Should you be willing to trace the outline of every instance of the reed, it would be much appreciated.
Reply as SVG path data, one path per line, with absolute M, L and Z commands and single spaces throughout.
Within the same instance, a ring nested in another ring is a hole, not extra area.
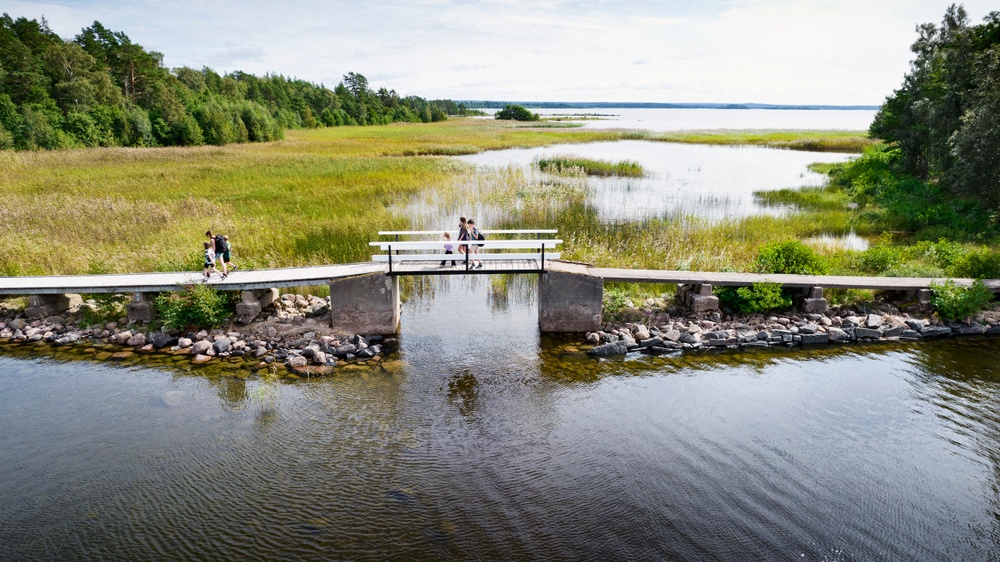
M 860 153 L 867 146 L 874 144 L 873 140 L 869 138 L 866 132 L 852 131 L 807 131 L 803 130 L 781 131 L 708 130 L 704 131 L 683 131 L 651 134 L 647 139 L 666 142 L 723 145 L 746 145 L 809 151 Z
M 554 156 L 536 159 L 535 165 L 543 172 L 562 175 L 574 175 L 582 173 L 588 176 L 609 177 L 641 177 L 646 173 L 637 161 L 622 161 L 616 162 L 590 159 L 569 155 L 567 156 Z

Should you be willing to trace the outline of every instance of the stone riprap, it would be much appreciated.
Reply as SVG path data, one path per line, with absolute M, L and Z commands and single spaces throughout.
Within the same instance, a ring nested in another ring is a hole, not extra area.
M 261 367 L 275 364 L 284 365 L 295 374 L 329 374 L 336 366 L 351 362 L 380 361 L 385 354 L 395 349 L 396 340 L 378 335 L 345 334 L 332 332 L 320 317 L 329 313 L 329 301 L 320 297 L 285 293 L 268 308 L 266 317 L 247 325 L 232 324 L 225 329 L 203 330 L 196 333 L 149 329 L 143 326 L 116 322 L 80 327 L 79 323 L 87 307 L 94 303 L 83 303 L 61 315 L 31 320 L 20 310 L 0 309 L 0 342 L 45 343 L 57 346 L 109 343 L 140 352 L 190 355 L 192 364 L 203 365 L 222 358 L 239 357 L 255 362 Z
M 918 341 L 922 339 L 964 335 L 1000 335 L 1000 311 L 992 310 L 981 313 L 967 322 L 943 322 L 935 316 L 914 317 L 889 305 L 883 305 L 884 310 L 866 312 L 843 308 L 832 309 L 824 313 L 778 314 L 741 316 L 725 316 L 719 312 L 707 314 L 688 314 L 674 318 L 667 314 L 650 315 L 648 322 L 623 322 L 606 324 L 601 331 L 586 333 L 586 341 L 593 346 L 586 352 L 597 357 L 619 356 L 634 353 L 655 355 L 725 349 L 743 349 L 841 344 L 856 342 Z

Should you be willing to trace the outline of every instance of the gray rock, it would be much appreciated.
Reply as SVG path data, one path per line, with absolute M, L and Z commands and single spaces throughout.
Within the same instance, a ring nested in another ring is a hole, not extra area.
M 827 334 L 830 342 L 847 341 L 850 339 L 847 332 L 839 328 L 831 326 L 832 327 L 827 328 Z
M 678 329 L 670 329 L 662 334 L 662 338 L 667 341 L 676 342 L 680 341 L 681 333 Z
M 875 314 L 869 314 L 865 322 L 865 326 L 868 328 L 876 328 L 880 327 L 883 321 L 882 316 Z
M 200 340 L 193 343 L 191 347 L 190 354 L 195 355 L 205 355 L 208 351 L 212 349 L 212 344 L 206 340 Z
M 768 340 L 771 336 L 769 332 L 765 330 L 760 330 L 762 331 L 757 332 L 756 336 L 759 341 L 764 341 Z
M 267 350 L 266 347 L 262 346 L 258 346 L 255 351 L 254 353 L 255 357 L 261 357 L 267 354 Z
M 914 319 L 910 318 L 905 320 L 905 324 L 912 330 L 918 331 L 924 328 L 926 322 L 922 319 Z
M 177 344 L 176 344 L 178 348 L 183 349 L 191 347 L 193 343 L 192 339 L 184 337 L 180 337 L 182 338 L 178 338 Z
M 147 341 L 146 335 L 142 333 L 138 333 L 133 336 L 127 340 L 126 345 L 134 347 L 140 347 L 146 345 Z
M 601 338 L 599 334 L 594 332 L 588 332 L 586 336 L 586 341 L 591 344 L 596 344 L 600 342 Z
M 326 353 L 321 351 L 317 351 L 312 358 L 313 363 L 319 365 L 323 365 L 327 363 L 327 358 Z
M 79 334 L 73 333 L 68 333 L 55 340 L 56 345 L 67 345 L 79 341 L 81 337 Z
M 156 332 L 151 335 L 150 342 L 156 348 L 162 348 L 174 345 L 178 342 L 178 338 L 162 332 Z
M 664 344 L 664 340 L 660 337 L 651 338 L 645 339 L 639 342 L 639 348 L 648 348 L 652 347 L 661 346 Z
M 770 346 L 766 341 L 762 341 L 758 340 L 760 341 L 755 341 L 749 342 L 742 344 L 742 347 L 755 348 L 765 348 Z
M 309 361 L 307 358 L 300 355 L 294 355 L 289 357 L 287 361 L 289 366 L 294 367 L 304 367 L 308 365 Z
M 645 326 L 640 324 L 641 325 L 637 325 L 633 331 L 634 336 L 637 341 L 640 341 L 650 339 L 650 332 Z
M 918 339 L 922 337 L 919 331 L 913 330 L 905 330 L 900 336 L 901 338 L 914 339 Z
M 920 330 L 921 335 L 926 338 L 931 337 L 937 337 L 950 335 L 952 332 L 951 328 L 944 326 L 927 326 Z
M 212 343 L 212 347 L 217 354 L 226 353 L 230 352 L 232 349 L 232 340 L 228 337 L 224 336 L 217 339 Z
M 985 334 L 989 329 L 986 325 L 980 324 L 973 324 L 969 326 L 962 326 L 955 329 L 954 331 L 959 334 L 964 335 L 976 335 Z
M 854 329 L 855 335 L 857 339 L 878 339 L 883 335 L 880 331 L 876 329 L 858 327 Z
M 799 333 L 806 335 L 813 334 L 817 333 L 819 329 L 819 326 L 815 324 L 807 324 L 799 327 Z
M 888 328 L 883 331 L 883 337 L 897 337 L 901 336 L 904 331 L 906 331 L 906 327 L 903 325 L 899 325 Z
M 829 342 L 829 334 L 825 333 L 815 333 L 811 334 L 801 334 L 801 341 L 802 345 L 806 345 L 825 344 Z
M 696 333 L 685 333 L 681 335 L 678 341 L 683 344 L 694 345 L 700 344 L 701 340 L 700 334 Z
M 626 355 L 628 350 L 626 343 L 622 341 L 615 341 L 598 346 L 591 349 L 587 352 L 588 354 L 599 357 L 604 357 L 618 355 Z

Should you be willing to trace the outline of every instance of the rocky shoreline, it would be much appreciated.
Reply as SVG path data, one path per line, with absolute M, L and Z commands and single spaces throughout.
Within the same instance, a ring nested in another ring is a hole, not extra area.
M 326 298 L 285 293 L 270 307 L 266 316 L 248 324 L 231 324 L 221 329 L 180 332 L 114 322 L 85 326 L 80 325 L 91 303 L 84 303 L 62 315 L 29 321 L 20 310 L 0 307 L 0 343 L 47 344 L 58 347 L 75 346 L 111 348 L 97 358 L 118 361 L 138 353 L 184 356 L 191 365 L 205 365 L 216 361 L 240 358 L 249 369 L 285 367 L 290 375 L 329 375 L 338 367 L 350 364 L 379 364 L 399 348 L 396 338 L 376 335 L 334 333 L 323 318 L 330 311 Z M 861 308 L 835 307 L 823 313 L 728 315 L 721 312 L 693 313 L 655 301 L 646 303 L 645 313 L 632 308 L 632 321 L 610 322 L 599 331 L 585 333 L 586 343 L 578 348 L 599 359 L 636 353 L 658 355 L 727 350 L 920 340 L 965 335 L 1000 335 L 1000 304 L 964 322 L 944 322 L 927 309 L 904 312 L 886 303 Z
M 85 303 L 60 315 L 38 320 L 30 320 L 24 317 L 23 311 L 0 308 L 0 343 L 44 343 L 56 346 L 78 346 L 113 345 L 118 351 L 106 354 L 109 361 L 121 360 L 136 353 L 155 353 L 190 356 L 191 365 L 202 365 L 229 358 L 242 358 L 252 369 L 284 365 L 293 375 L 330 375 L 335 367 L 352 363 L 381 362 L 386 355 L 396 350 L 396 338 L 370 335 L 334 333 L 320 317 L 329 311 L 329 303 L 321 297 L 286 294 L 276 301 L 266 317 L 246 325 L 232 323 L 224 328 L 194 332 L 151 330 L 147 327 L 121 322 L 80 326 L 87 308 L 95 303 Z
M 586 333 L 587 342 L 594 346 L 586 352 L 599 358 L 638 353 L 657 355 L 725 349 L 743 349 L 879 342 L 908 341 L 964 335 L 1000 335 L 1000 310 L 987 310 L 964 322 L 945 322 L 928 310 L 903 312 L 890 304 L 882 303 L 869 308 L 834 307 L 824 313 L 804 313 L 737 315 L 725 315 L 719 312 L 673 315 L 666 313 L 650 315 L 645 321 L 608 323 L 601 331 Z

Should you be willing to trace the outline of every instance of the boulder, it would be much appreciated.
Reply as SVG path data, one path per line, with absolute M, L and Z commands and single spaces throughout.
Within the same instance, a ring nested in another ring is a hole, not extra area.
M 193 343 L 191 347 L 190 354 L 195 355 L 205 355 L 208 351 L 213 350 L 212 344 L 206 340 L 200 340 Z
M 146 345 L 147 341 L 146 335 L 142 333 L 138 333 L 133 336 L 127 340 L 126 345 L 133 347 L 140 347 Z
M 199 354 L 192 358 L 192 364 L 199 365 L 205 364 L 211 361 L 212 357 L 207 355 Z
M 592 348 L 587 353 L 593 356 L 602 357 L 621 355 L 626 355 L 628 351 L 627 344 L 623 341 L 615 341 Z
M 858 327 L 854 329 L 856 339 L 877 339 L 881 338 L 882 334 L 879 330 L 875 329 L 866 328 Z
M 150 339 L 153 346 L 158 349 L 175 345 L 179 340 L 178 338 L 162 332 L 155 332 Z
M 228 336 L 218 337 L 212 344 L 212 347 L 217 354 L 226 353 L 230 352 L 232 349 L 232 341 Z
M 178 348 L 184 349 L 192 346 L 193 344 L 192 339 L 184 337 L 180 337 L 182 338 L 178 338 L 177 344 L 176 344 Z

